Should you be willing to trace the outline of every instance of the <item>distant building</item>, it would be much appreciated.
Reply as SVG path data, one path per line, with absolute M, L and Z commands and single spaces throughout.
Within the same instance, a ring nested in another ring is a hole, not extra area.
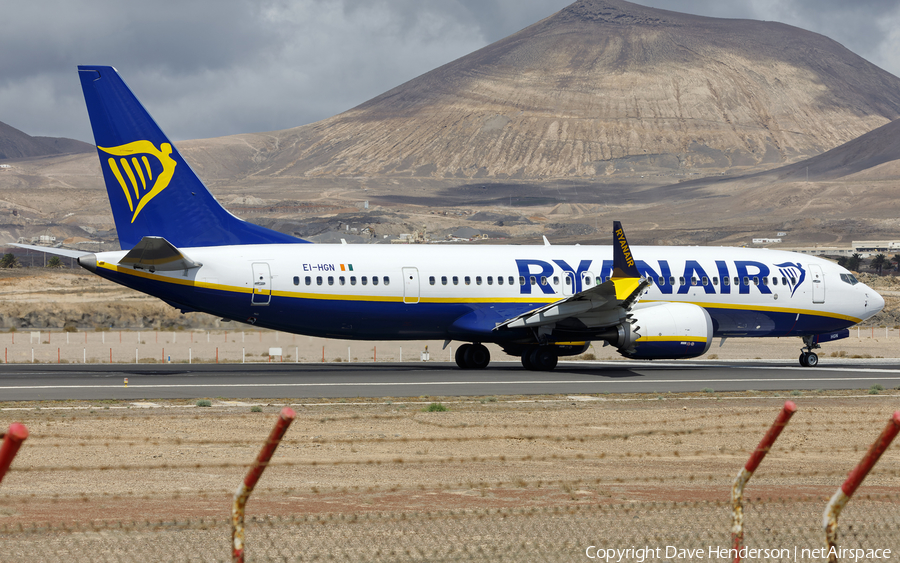
M 753 244 L 773 244 L 782 242 L 782 238 L 755 238 L 751 240 Z

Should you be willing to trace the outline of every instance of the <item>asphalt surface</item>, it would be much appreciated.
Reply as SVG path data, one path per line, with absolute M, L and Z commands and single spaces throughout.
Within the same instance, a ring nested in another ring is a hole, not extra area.
M 831 364 L 831 359 L 815 368 L 803 368 L 794 363 L 754 361 L 639 362 L 562 362 L 554 372 L 531 372 L 512 362 L 496 362 L 483 371 L 464 371 L 449 363 L 374 363 L 240 364 L 153 364 L 49 365 L 12 364 L 0 365 L 0 401 L 59 400 L 135 400 L 217 398 L 293 399 L 318 398 L 528 395 L 556 394 L 694 392 L 711 389 L 717 392 L 752 390 L 801 390 L 868 389 L 877 383 L 888 389 L 900 387 L 900 360 L 844 360 Z

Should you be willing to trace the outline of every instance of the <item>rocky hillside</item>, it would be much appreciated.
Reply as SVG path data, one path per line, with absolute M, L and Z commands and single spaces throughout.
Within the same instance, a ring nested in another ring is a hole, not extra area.
M 412 80 L 345 113 L 314 124 L 254 138 L 255 152 L 241 155 L 256 176 L 360 176 L 383 175 L 449 178 L 559 178 L 651 173 L 675 175 L 773 168 L 812 156 L 845 143 L 900 116 L 900 80 L 825 37 L 780 23 L 708 18 L 648 8 L 618 0 L 581 0 L 552 16 L 506 38 Z
M 72 139 L 48 137 L 31 136 L 0 121 L 0 160 L 25 158 L 76 153 L 94 153 L 93 145 Z

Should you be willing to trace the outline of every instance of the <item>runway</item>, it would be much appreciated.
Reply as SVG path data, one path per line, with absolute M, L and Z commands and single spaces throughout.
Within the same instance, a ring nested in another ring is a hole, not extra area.
M 8 364 L 0 366 L 0 401 L 65 400 L 134 400 L 220 398 L 288 399 L 524 395 L 566 394 L 696 392 L 710 389 L 716 392 L 755 390 L 815 390 L 854 389 L 867 390 L 877 383 L 888 389 L 900 387 L 900 360 L 844 360 L 807 369 L 789 362 L 743 361 L 649 362 L 562 362 L 554 372 L 526 372 L 518 362 L 496 362 L 484 371 L 464 371 L 449 363 L 392 363 L 206 364 L 106 364 L 88 365 Z

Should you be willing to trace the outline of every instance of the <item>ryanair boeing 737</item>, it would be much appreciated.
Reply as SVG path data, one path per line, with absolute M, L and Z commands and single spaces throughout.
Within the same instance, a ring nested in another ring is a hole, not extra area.
M 218 203 L 111 66 L 79 66 L 79 74 L 121 247 L 126 250 L 88 254 L 69 251 L 84 268 L 112 281 L 159 298 L 184 312 L 202 311 L 228 319 L 285 332 L 322 337 L 367 340 L 437 340 L 466 342 L 457 348 L 456 363 L 463 369 L 484 369 L 491 359 L 485 343 L 496 343 L 530 370 L 553 370 L 560 356 L 581 354 L 592 341 L 613 345 L 625 357 L 639 359 L 695 358 L 707 352 L 714 337 L 801 337 L 801 366 L 816 366 L 819 344 L 847 337 L 850 327 L 878 313 L 885 304 L 882 297 L 843 268 L 826 260 L 782 251 L 742 248 L 629 246 L 620 223 L 614 223 L 613 246 L 529 246 L 386 246 L 314 244 L 237 219 Z

